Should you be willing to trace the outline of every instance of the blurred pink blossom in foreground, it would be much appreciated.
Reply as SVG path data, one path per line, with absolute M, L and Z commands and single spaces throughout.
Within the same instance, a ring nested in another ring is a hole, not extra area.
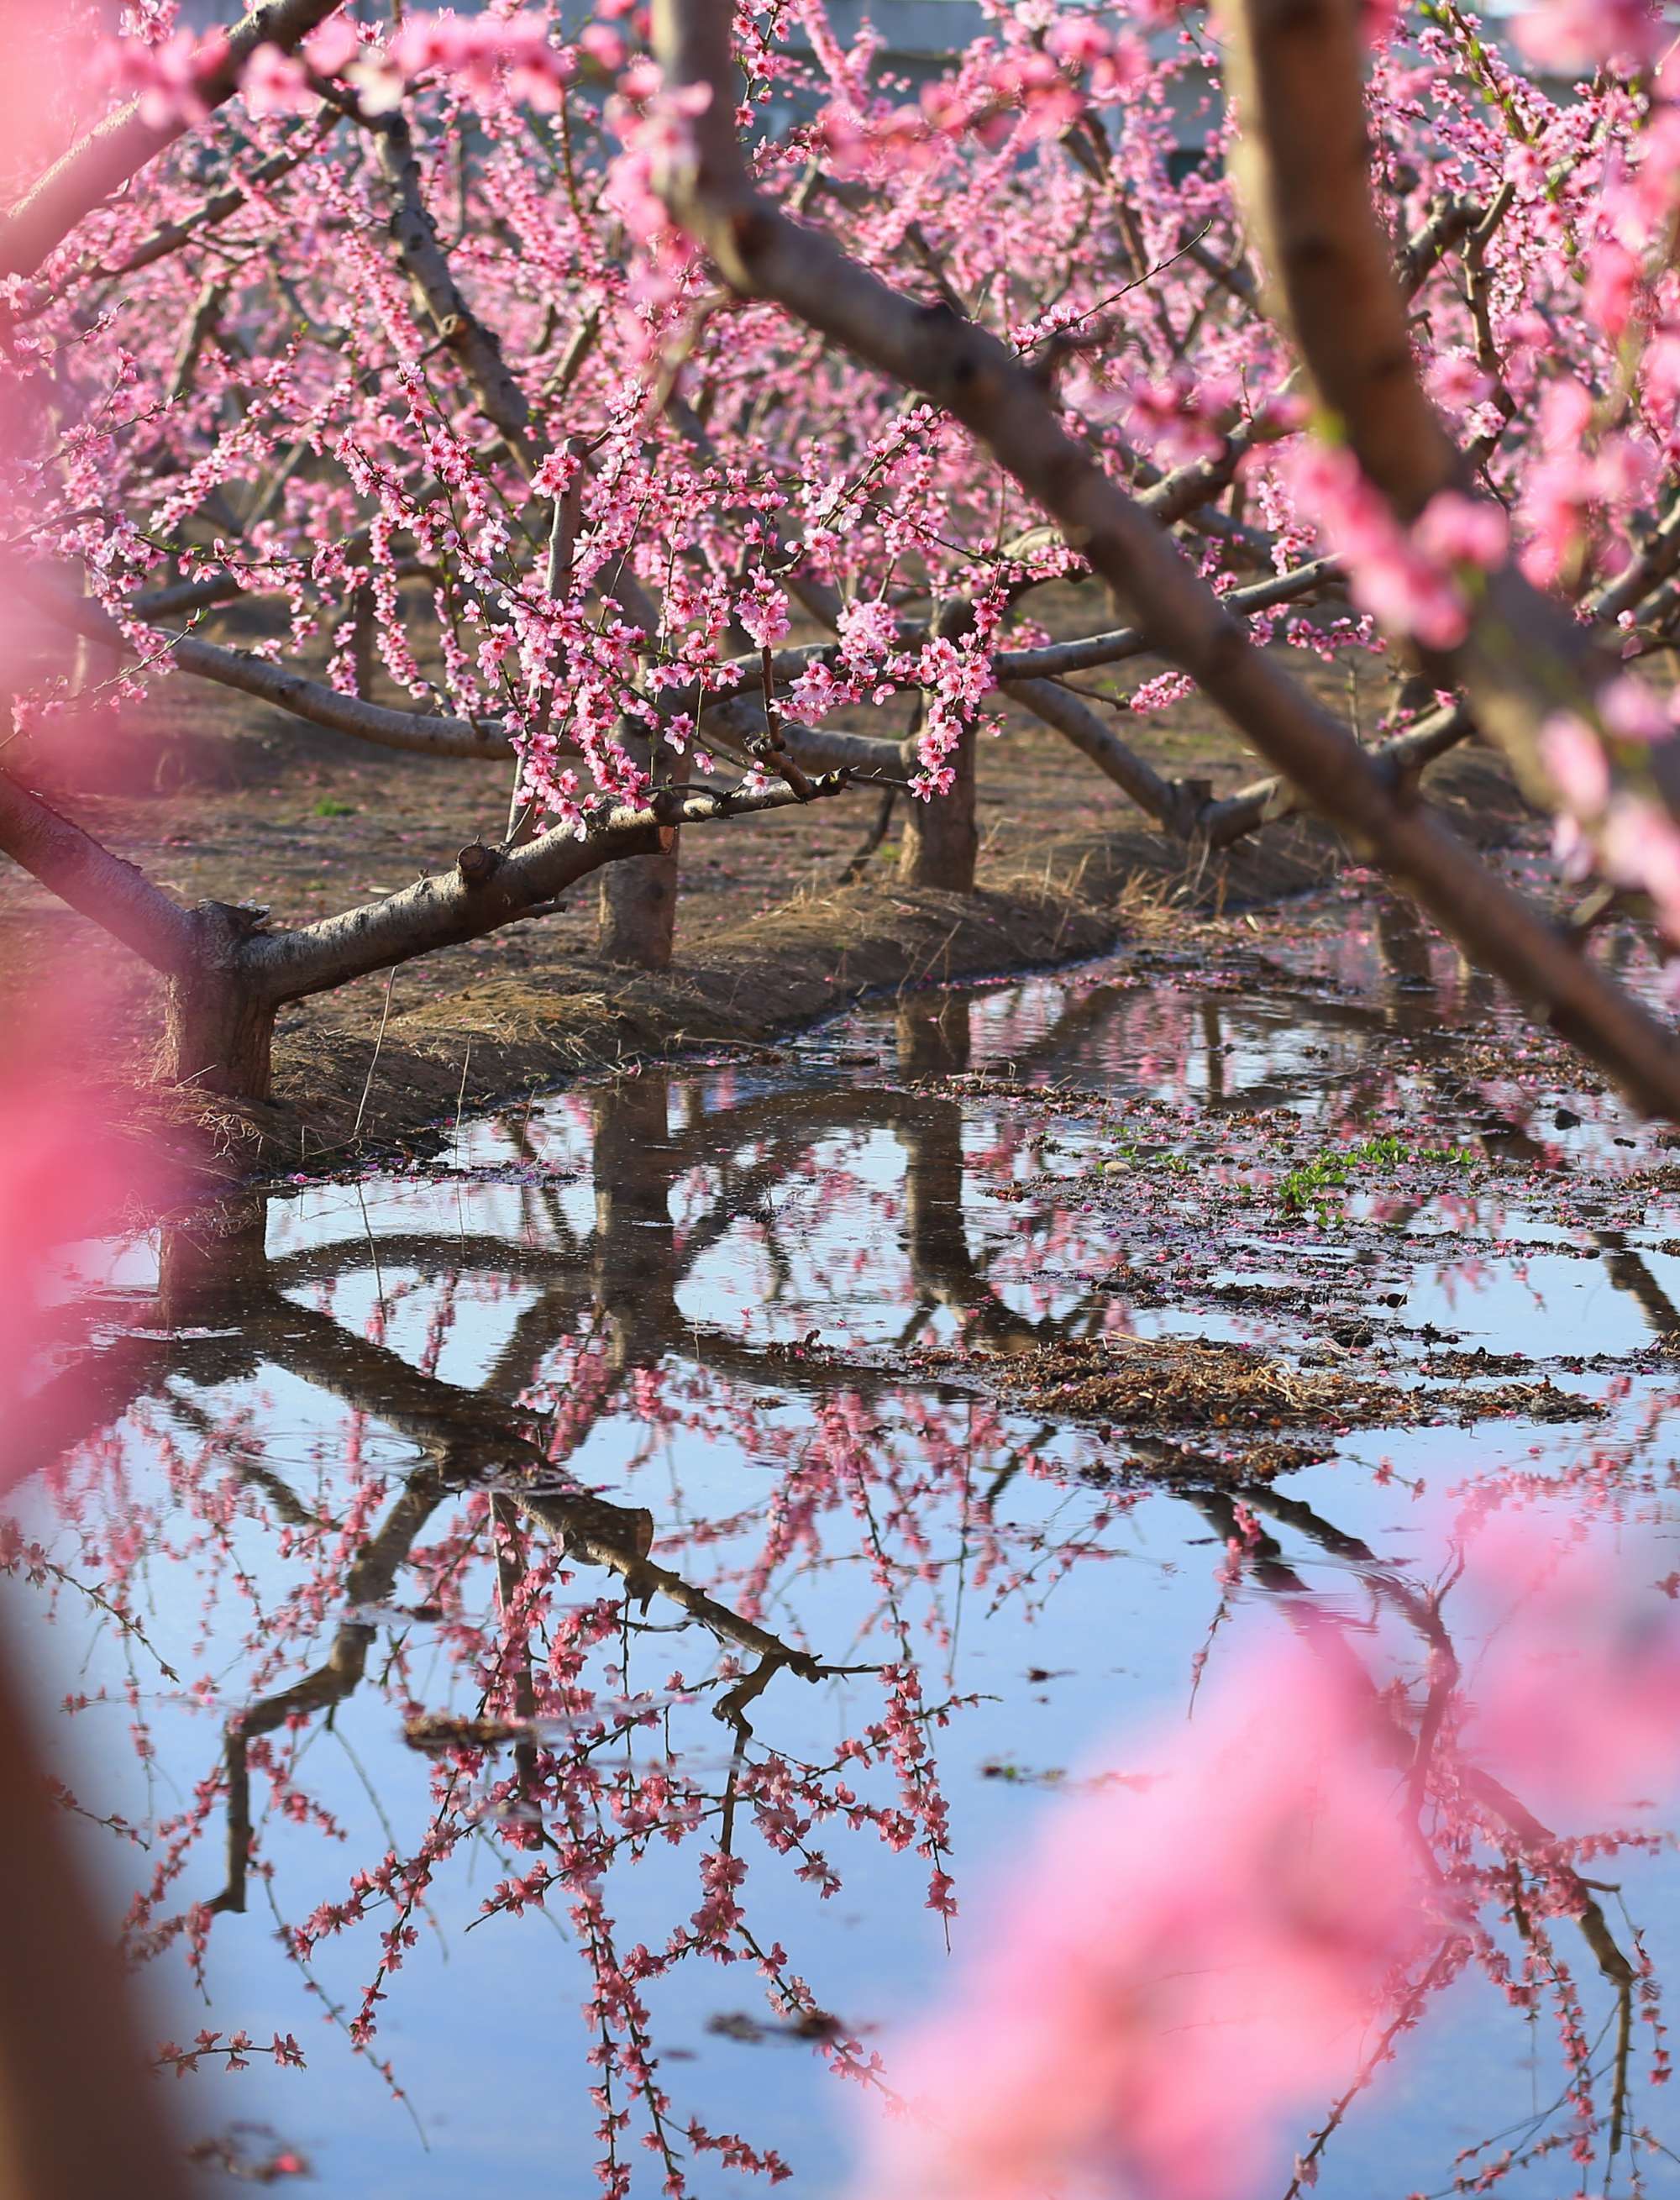
M 1460 1742 L 1544 1806 L 1594 1817 L 1672 1789 L 1680 1771 L 1680 1572 L 1657 1580 L 1650 1542 L 1582 1523 L 1578 1512 L 1544 1509 L 1481 1522 L 1451 1599 L 1455 1614 L 1484 1645 L 1467 1700 L 1431 1721 L 1428 1757 L 1414 1756 L 1405 1688 L 1379 1686 L 1333 1624 L 1322 1622 L 1242 1666 L 1192 1725 L 1157 1735 L 1147 1758 L 1162 1776 L 1141 1793 L 1105 1786 L 1060 1809 L 1033 1857 L 978 1928 L 989 1936 L 946 2010 L 910 2039 L 903 2059 L 904 2112 L 874 2127 L 868 2200 L 1238 2200 L 1270 2167 L 1288 2116 L 1368 2074 L 1382 2023 L 1419 2000 L 1415 1969 L 1426 1951 L 1472 1945 L 1474 1872 L 1430 1870 L 1417 1813 L 1425 1792 L 1440 1811 L 1471 1798 L 1463 1823 L 1473 1840 L 1478 1793 Z M 1569 1849 L 1523 1808 L 1505 1826 L 1542 1873 Z M 1430 1656 L 1430 1688 L 1459 1670 Z
M 36 1034 L 38 1044 L 26 1067 L 0 1067 L 0 1491 L 32 1461 L 38 1449 L 26 1404 L 42 1374 L 42 1359 L 54 1331 L 51 1300 L 66 1248 L 75 1241 L 112 1231 L 141 1202 L 161 1197 L 164 1176 L 138 1140 L 118 1138 L 74 1074 Z
M 1474 1674 L 1472 1745 L 1542 1809 L 1593 1818 L 1671 1795 L 1680 1772 L 1680 1612 L 1676 1579 L 1655 1581 L 1653 1546 L 1636 1535 L 1622 1543 L 1561 1513 L 1525 1513 L 1498 1518 L 1484 1530 L 1474 1549 L 1466 1586 L 1487 1608 L 1489 1646 Z
M 1023 2200 L 1130 2192 L 1171 2200 L 1232 2200 L 1267 2162 L 1280 2118 L 1348 2076 L 1396 1977 L 1431 1936 L 1417 1852 L 1402 1823 L 1397 1772 L 1383 1758 L 1371 1691 L 1351 1664 L 1296 1644 L 1259 1656 L 1191 1726 L 1156 1739 L 1168 1775 L 1142 1794 L 1106 1788 L 1063 1810 L 992 1920 L 991 1937 L 950 2010 L 912 2041 L 902 2072 L 909 2112 L 878 2127 L 863 2191 L 873 2200 Z
M 50 1307 L 67 1245 L 106 1234 L 169 1198 L 170 1172 L 137 1129 L 120 1130 L 114 1115 L 135 1112 L 111 1080 L 95 1086 L 89 1070 L 108 1046 L 112 977 L 126 952 L 102 936 L 92 945 L 70 933 L 60 951 L 33 945 L 5 973 L 6 1044 L 0 1052 L 0 1492 L 52 1444 L 49 1430 L 26 1425 L 20 1411 L 42 1375 L 42 1355 L 55 1329 Z M 16 752 L 5 764 L 31 785 L 44 761 L 48 785 L 90 781 L 116 718 L 75 705 L 54 714 L 42 759 L 20 766 Z M 0 682 L 10 675 L 20 658 L 67 670 L 69 649 L 60 636 L 43 642 L 14 602 L 0 605 Z M 0 476 L 15 456 L 15 411 L 0 406 Z M 13 518 L 0 483 L 0 523 Z

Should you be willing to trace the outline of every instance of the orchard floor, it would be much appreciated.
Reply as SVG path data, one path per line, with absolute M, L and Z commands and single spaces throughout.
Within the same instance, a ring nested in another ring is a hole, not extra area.
M 1331 834 L 1307 822 L 1276 826 L 1188 878 L 1183 850 L 1153 833 L 1115 788 L 1059 738 L 1017 713 L 980 751 L 980 891 L 965 898 L 906 885 L 898 875 L 898 825 L 852 886 L 840 876 L 874 820 L 880 797 L 866 789 L 832 804 L 685 836 L 674 969 L 657 977 L 623 971 L 593 955 L 598 887 L 590 881 L 559 912 L 292 1007 L 277 1030 L 275 1104 L 237 1116 L 202 1109 L 194 1093 L 167 1096 L 164 1113 L 214 1175 L 317 1167 L 585 1069 L 702 1046 L 764 1044 L 865 994 L 1073 962 L 1212 912 L 1262 904 L 1332 875 L 1346 857 Z M 197 683 L 177 679 L 155 692 L 146 723 L 113 729 L 56 800 L 182 899 L 260 902 L 280 924 L 304 922 L 395 889 L 504 828 L 506 768 L 395 755 L 319 732 Z M 67 954 L 82 970 L 77 1014 L 104 1070 L 132 1081 L 144 1075 L 159 1016 L 154 980 L 9 865 L 0 864 L 0 1001 L 18 1013 L 51 1013 L 30 981 L 50 967 L 56 997 Z M 1256 762 L 1196 699 L 1127 731 L 1164 770 L 1206 777 L 1222 793 L 1256 776 Z M 1472 839 L 1501 844 L 1521 831 L 1524 811 L 1500 768 L 1478 751 L 1447 758 L 1430 782 Z M 1347 705 L 1347 676 L 1312 664 L 1308 672 Z M 1374 672 L 1354 699 L 1374 718 L 1381 694 Z

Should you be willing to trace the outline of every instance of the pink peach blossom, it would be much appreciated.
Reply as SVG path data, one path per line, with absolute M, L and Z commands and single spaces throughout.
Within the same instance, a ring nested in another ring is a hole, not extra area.
M 1103 1787 L 1052 1817 L 1034 1855 L 994 1898 L 956 1994 L 910 2039 L 903 2067 L 908 2113 L 875 2127 L 861 2191 L 871 2200 L 1028 2200 L 1126 2191 L 1144 2200 L 1230 2200 L 1263 2167 L 1282 2116 L 1349 2074 L 1393 1975 L 1419 1951 L 1427 1903 L 1394 1773 L 1376 1747 L 1371 1697 L 1326 1642 L 1326 1656 L 1298 1644 L 1259 1657 L 1191 1727 L 1156 1735 L 1148 1755 L 1164 1776 L 1140 1795 Z

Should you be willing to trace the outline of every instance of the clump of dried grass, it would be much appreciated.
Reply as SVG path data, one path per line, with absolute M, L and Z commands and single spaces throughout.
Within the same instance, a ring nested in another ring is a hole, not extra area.
M 1099 1339 L 1051 1343 L 1006 1358 L 978 1353 L 932 1355 L 983 1372 L 988 1387 L 1035 1412 L 1113 1424 L 1121 1433 L 1160 1436 L 1242 1437 L 1291 1431 L 1338 1431 L 1349 1429 L 1512 1418 L 1553 1421 L 1592 1419 L 1602 1410 L 1595 1403 L 1545 1381 L 1430 1388 L 1405 1385 L 1355 1368 L 1297 1366 L 1258 1349 L 1222 1341 L 1107 1337 Z

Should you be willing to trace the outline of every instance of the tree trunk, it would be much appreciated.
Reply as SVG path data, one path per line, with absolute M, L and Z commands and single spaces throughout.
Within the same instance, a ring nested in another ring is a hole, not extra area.
M 122 661 L 120 651 L 112 645 L 98 641 L 85 634 L 77 635 L 69 684 L 71 693 L 77 697 L 86 696 L 113 683 L 121 671 Z
M 202 1315 L 207 1307 L 222 1302 L 247 1303 L 268 1285 L 266 1247 L 267 1197 L 259 1194 L 240 1196 L 213 1205 L 199 1207 L 181 1218 L 166 1222 L 160 1234 L 158 1297 L 164 1321 L 177 1326 Z M 255 1349 L 242 1340 L 219 1372 L 219 1380 L 255 1369 L 258 1359 Z
M 678 868 L 677 835 L 673 832 L 670 849 L 654 855 L 622 859 L 605 866 L 601 875 L 599 951 L 608 961 L 660 971 L 670 967 L 673 956 Z
M 185 2166 L 184 2138 L 171 2128 L 171 2097 L 146 2068 L 141 2040 L 154 2018 L 115 1959 L 108 1893 L 66 1834 L 67 1820 L 51 1798 L 50 1764 L 21 1701 L 16 1675 L 25 1661 L 7 1644 L 0 1653 L 0 1763 L 4 1768 L 7 1801 L 0 1814 L 0 1881 L 9 1893 L 5 1960 L 0 1967 L 0 2192 L 35 2200 L 85 2200 L 85 2195 L 121 2192 L 127 2200 L 186 2200 L 196 2188 Z
M 978 845 L 975 806 L 975 734 L 973 726 L 966 728 L 951 759 L 957 776 L 951 792 L 926 801 L 911 798 L 905 805 L 906 819 L 900 853 L 899 875 L 905 882 L 966 895 L 974 892 Z
M 678 873 L 678 836 L 674 829 L 668 834 L 669 845 L 653 855 L 619 859 L 604 866 L 601 875 L 598 951 L 608 961 L 653 970 L 668 969 L 673 956 Z M 653 756 L 646 738 L 621 728 L 622 745 L 642 769 L 649 769 Z
M 594 1286 L 596 1317 L 607 1338 L 610 1363 L 620 1373 L 658 1359 L 674 1312 L 676 1277 L 676 1238 L 670 1202 L 672 1152 L 670 1129 L 670 1083 L 666 1075 L 653 1070 L 637 1077 L 622 1077 L 599 1091 L 594 1110 L 593 1164 L 596 1218 Z
M 256 913 L 218 903 L 203 903 L 191 913 L 200 949 L 187 970 L 166 980 L 166 1019 L 161 1073 L 165 1081 L 232 1098 L 262 1103 L 270 1097 L 272 1042 L 276 1008 L 247 968 L 244 946 L 260 927 Z

